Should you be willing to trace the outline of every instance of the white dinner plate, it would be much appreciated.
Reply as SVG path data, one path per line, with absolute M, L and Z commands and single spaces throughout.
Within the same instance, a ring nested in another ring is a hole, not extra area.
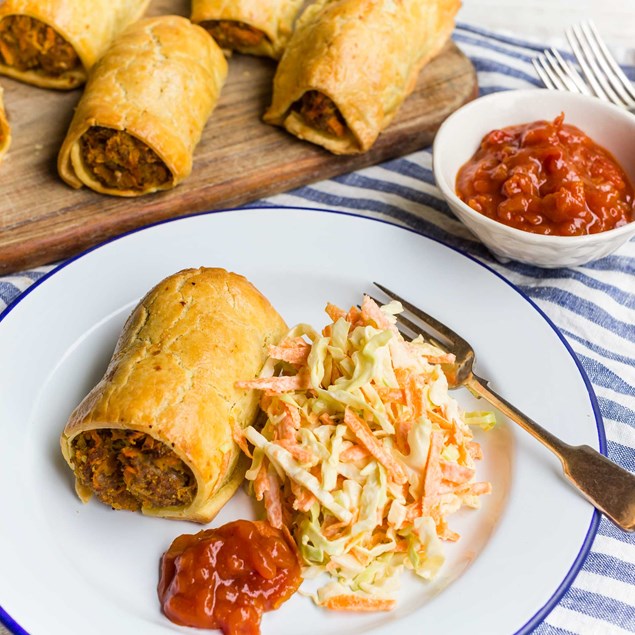
M 0 521 L 0 619 L 17 633 L 33 635 L 147 635 L 197 632 L 173 625 L 162 615 L 156 592 L 159 558 L 178 534 L 200 531 L 199 525 L 113 510 L 95 501 L 82 505 L 74 494 L 72 474 L 62 459 L 58 440 L 70 412 L 103 373 L 124 320 L 141 296 L 164 277 L 186 267 L 221 266 L 247 276 L 271 301 L 290 325 L 303 320 L 321 328 L 327 321 L 323 309 L 328 300 L 346 308 L 360 301 L 376 279 L 458 330 L 476 348 L 478 373 L 490 380 L 494 388 L 536 420 L 571 444 L 585 443 L 604 451 L 603 425 L 589 381 L 557 329 L 528 298 L 493 271 L 460 252 L 408 230 L 378 221 L 346 214 L 305 209 L 259 208 L 203 214 L 162 223 L 117 238 L 64 264 L 36 284 L 0 317 L 0 482 L 3 488 Z M 262 635 L 363 633 L 504 634 L 530 631 L 562 597 L 587 554 L 598 523 L 598 514 L 563 480 L 557 459 L 501 415 L 495 430 L 477 433 L 484 452 L 476 478 L 493 482 L 493 494 L 484 498 L 482 509 L 457 513 L 450 524 L 463 538 L 446 546 L 447 561 L 437 580 L 429 584 L 404 574 L 396 611 L 365 615 L 334 613 L 315 607 L 309 599 L 299 594 L 263 619 Z M 240 490 L 211 525 L 257 513 L 247 496 Z M 459 391 L 453 393 L 465 408 L 484 409 L 488 406 Z

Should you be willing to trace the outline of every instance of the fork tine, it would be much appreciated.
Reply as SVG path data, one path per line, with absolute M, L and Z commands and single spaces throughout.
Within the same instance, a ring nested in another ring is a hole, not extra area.
M 604 92 L 601 86 L 596 79 L 587 62 L 576 36 L 576 33 L 572 27 L 565 31 L 565 34 L 573 52 L 587 80 L 591 86 L 596 96 L 606 101 L 610 101 L 608 97 Z
M 560 90 L 568 90 L 568 87 L 560 77 L 558 73 L 556 73 L 549 60 L 543 55 L 542 55 L 534 59 L 536 68 L 538 71 L 538 65 L 540 65 L 542 71 L 548 78 L 550 82 L 545 82 L 543 76 L 539 74 L 541 78 L 547 87 Z
M 546 59 L 555 73 L 559 76 L 566 89 L 572 92 L 581 92 L 576 83 L 572 80 L 572 76 L 570 70 L 566 61 L 559 55 L 555 49 L 545 50 L 544 53 Z
M 447 352 L 452 352 L 452 346 L 447 344 L 441 343 L 438 338 L 434 337 L 433 335 L 426 331 L 419 325 L 409 319 L 402 314 L 398 314 L 396 317 L 398 327 L 404 327 L 409 331 L 416 336 L 420 334 L 424 336 L 427 341 L 441 349 Z M 372 300 L 380 306 L 384 303 L 370 295 L 369 296 Z
M 402 306 L 428 326 L 433 329 L 451 343 L 454 348 L 452 351 L 456 353 L 458 348 L 467 349 L 471 349 L 471 346 L 459 335 L 447 326 L 412 304 L 384 286 L 376 282 L 372 283 L 389 297 L 400 302 Z
M 596 28 L 593 22 L 589 20 L 588 22 L 582 24 L 582 29 L 595 55 L 599 65 L 606 75 L 609 81 L 615 90 L 626 103 L 630 105 L 635 105 L 635 89 L 615 60 Z
M 582 28 L 578 24 L 566 30 L 566 35 L 585 76 L 591 85 L 597 96 L 608 101 L 621 106 L 627 105 L 615 92 L 601 70 L 591 47 Z
M 555 58 L 563 71 L 574 85 L 576 89 L 572 89 L 587 95 L 592 95 L 592 94 L 583 79 L 573 65 L 563 58 L 559 51 L 553 47 L 550 52 Z
M 532 61 L 536 72 L 546 88 L 553 90 L 557 90 L 558 88 L 544 69 L 543 70 L 542 64 L 544 63 L 541 57 L 536 57 L 532 59 Z

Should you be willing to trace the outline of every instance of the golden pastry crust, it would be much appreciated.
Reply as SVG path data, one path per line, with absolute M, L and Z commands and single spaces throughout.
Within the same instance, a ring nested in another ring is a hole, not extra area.
M 337 154 L 352 154 L 367 151 L 390 122 L 405 99 L 413 90 L 421 68 L 440 51 L 454 29 L 454 17 L 460 6 L 460 0 L 319 0 L 307 8 L 299 19 L 294 33 L 278 66 L 274 80 L 272 104 L 263 117 L 267 123 L 282 126 L 298 137 L 320 145 Z M 314 90 L 333 101 L 347 126 L 343 135 L 336 136 L 309 124 L 298 112 L 298 105 L 304 94 Z
M 220 49 L 204 30 L 183 17 L 163 16 L 142 20 L 132 25 L 120 35 L 93 69 L 58 156 L 58 171 L 63 180 L 76 189 L 85 184 L 97 192 L 121 196 L 136 196 L 174 187 L 191 173 L 194 151 L 205 125 L 217 102 L 227 74 L 227 63 Z M 81 137 L 93 127 L 122 131 L 143 143 L 166 165 L 172 177 L 163 183 L 148 182 L 143 188 L 116 188 L 101 182 L 85 162 L 81 147 Z
M 101 56 L 115 37 L 124 29 L 143 15 L 151 0 L 93 0 L 89 2 L 74 0 L 5 0 L 0 6 L 0 21 L 7 16 L 28 16 L 49 26 L 73 47 L 81 61 L 81 65 L 59 75 L 49 75 L 41 70 L 21 70 L 0 62 L 0 73 L 40 87 L 59 89 L 71 89 L 85 83 L 88 72 Z
M 0 162 L 8 150 L 11 142 L 11 130 L 5 113 L 3 98 L 3 90 L 0 86 Z
M 141 508 L 144 514 L 206 523 L 210 521 L 241 484 L 246 465 L 232 436 L 232 427 L 243 428 L 253 423 L 259 412 L 258 392 L 235 389 L 236 380 L 256 377 L 265 361 L 269 345 L 276 343 L 287 332 L 285 323 L 265 297 L 243 276 L 215 268 L 185 269 L 162 281 L 144 297 L 127 320 L 105 375 L 72 413 L 61 437 L 62 453 L 72 469 L 72 442 L 77 435 L 86 430 L 109 428 L 141 431 L 168 445 L 192 471 L 197 482 L 196 497 L 186 508 Z M 78 494 L 85 501 L 92 493 L 84 487 L 78 487 Z
M 293 31 L 294 22 L 305 0 L 192 0 L 192 22 L 199 24 L 211 21 L 227 21 L 243 23 L 263 33 L 266 37 L 255 45 L 237 46 L 235 50 L 248 54 L 270 57 L 276 59 L 280 58 Z

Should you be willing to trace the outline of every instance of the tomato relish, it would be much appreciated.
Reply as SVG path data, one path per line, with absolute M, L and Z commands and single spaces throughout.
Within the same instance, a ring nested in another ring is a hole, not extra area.
M 493 219 L 518 229 L 541 234 L 568 236 L 592 234 L 618 227 L 634 220 L 635 210 L 633 187 L 624 171 L 608 151 L 597 144 L 575 126 L 564 123 L 564 114 L 560 114 L 553 122 L 537 121 L 492 131 L 484 137 L 477 152 L 458 172 L 456 186 L 457 195 L 473 209 Z
M 182 535 L 176 538 L 162 559 L 158 592 L 164 614 L 176 624 L 200 628 L 221 629 L 225 635 L 258 635 L 262 612 L 277 608 L 297 590 L 301 582 L 301 570 L 296 547 L 289 533 L 273 527 L 267 522 L 238 520 L 217 528 L 205 530 L 193 535 Z

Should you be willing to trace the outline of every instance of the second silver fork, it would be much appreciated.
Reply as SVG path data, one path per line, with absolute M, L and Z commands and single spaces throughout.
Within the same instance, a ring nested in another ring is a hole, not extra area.
M 595 96 L 625 108 L 631 112 L 635 112 L 635 89 L 614 58 L 593 23 L 589 21 L 569 28 L 566 32 L 567 39 L 582 71 L 583 77 L 570 62 L 561 55 L 556 48 L 548 49 L 532 60 L 535 70 L 546 88 L 572 91 Z

